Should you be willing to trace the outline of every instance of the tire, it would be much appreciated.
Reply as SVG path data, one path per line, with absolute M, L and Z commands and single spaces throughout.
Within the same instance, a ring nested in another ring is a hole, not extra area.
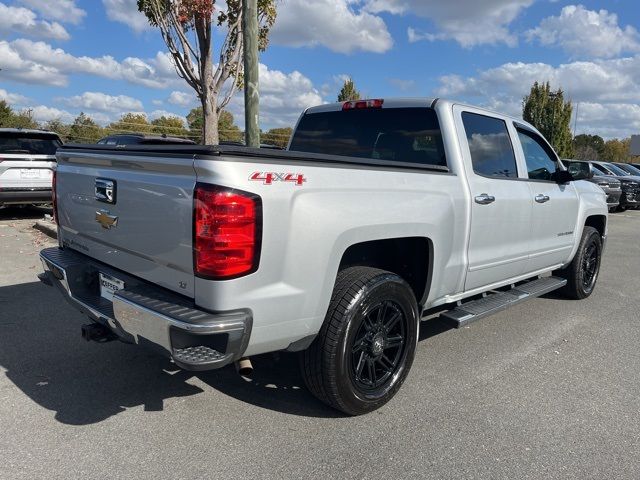
M 419 327 L 419 314 L 413 291 L 403 279 L 394 273 L 368 267 L 349 267 L 338 273 L 330 304 L 322 327 L 313 344 L 300 355 L 301 371 L 308 389 L 322 402 L 349 415 L 360 415 L 376 410 L 388 402 L 397 392 L 406 378 L 414 359 Z
M 589 297 L 592 293 L 595 287 L 599 273 L 602 253 L 602 240 L 600 234 L 595 228 L 591 227 L 585 226 L 583 232 L 581 240 L 574 258 L 570 264 L 561 270 L 555 272 L 553 274 L 567 279 L 567 284 L 558 292 L 567 298 L 579 300 Z
M 620 205 L 617 207 L 617 211 L 620 212 L 624 212 L 628 209 L 626 208 L 628 207 Z

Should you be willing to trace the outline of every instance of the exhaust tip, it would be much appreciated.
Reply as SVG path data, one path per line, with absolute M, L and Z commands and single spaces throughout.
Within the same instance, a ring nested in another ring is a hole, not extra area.
M 235 363 L 236 370 L 240 376 L 251 376 L 253 372 L 253 367 L 251 362 L 249 358 L 243 357 Z

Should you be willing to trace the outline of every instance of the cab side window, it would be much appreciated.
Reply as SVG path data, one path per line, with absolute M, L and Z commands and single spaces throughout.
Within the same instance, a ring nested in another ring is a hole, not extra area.
M 474 173 L 484 176 L 502 178 L 517 178 L 518 176 L 516 160 L 506 123 L 500 119 L 468 112 L 462 112 L 462 120 L 468 141 Z
M 528 172 L 528 178 L 534 180 L 553 181 L 555 173 L 558 169 L 558 165 L 555 156 L 546 143 L 537 135 L 532 132 L 518 128 L 518 136 L 523 149 L 526 164 Z

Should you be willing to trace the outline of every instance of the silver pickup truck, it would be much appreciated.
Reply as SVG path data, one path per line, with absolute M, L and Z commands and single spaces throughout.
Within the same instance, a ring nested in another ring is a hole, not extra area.
M 82 329 L 85 339 L 104 341 L 114 338 L 158 348 L 186 370 L 216 369 L 257 354 L 285 350 L 298 352 L 306 385 L 319 399 L 348 414 L 362 414 L 378 408 L 393 397 L 405 379 L 414 359 L 420 321 L 438 314 L 457 328 L 504 308 L 557 289 L 572 300 L 590 296 L 596 283 L 607 232 L 607 206 L 602 188 L 583 180 L 593 175 L 588 164 L 566 171 L 549 145 L 533 127 L 518 119 L 446 100 L 379 99 L 317 106 L 302 113 L 287 151 L 226 146 L 129 146 L 117 149 L 99 145 L 68 145 L 59 149 L 54 200 L 60 247 L 42 250 L 43 282 L 56 285 L 73 305 L 92 320 Z

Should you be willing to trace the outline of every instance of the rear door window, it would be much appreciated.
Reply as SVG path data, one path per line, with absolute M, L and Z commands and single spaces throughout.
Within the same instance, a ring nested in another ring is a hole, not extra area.
M 518 178 L 516 159 L 505 120 L 469 112 L 463 112 L 462 117 L 470 152 L 474 172 L 484 176 L 502 178 Z
M 55 155 L 57 148 L 62 145 L 61 141 L 56 136 L 44 134 L 36 134 L 17 132 L 0 132 L 0 153 L 11 154 L 51 155 Z
M 292 139 L 290 150 L 295 151 L 377 159 L 427 165 L 446 166 L 446 158 L 438 119 L 434 110 L 430 108 L 370 108 L 342 111 L 320 112 L 307 114 L 302 117 Z

